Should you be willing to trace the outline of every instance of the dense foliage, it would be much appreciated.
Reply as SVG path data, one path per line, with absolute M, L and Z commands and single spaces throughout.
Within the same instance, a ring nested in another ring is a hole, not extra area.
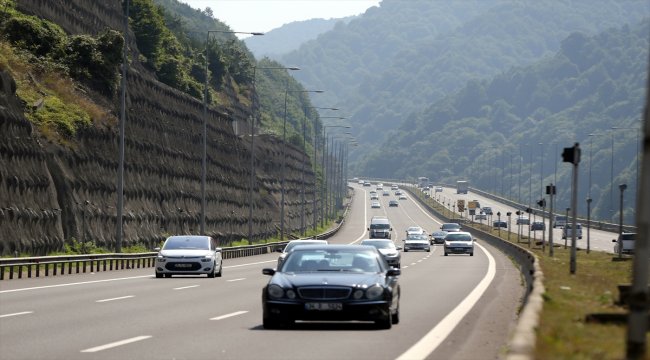
M 11 9 L 0 25 L 0 33 L 3 39 L 9 42 L 13 46 L 37 58 L 37 61 L 49 61 L 59 64 L 61 71 L 86 84 L 95 90 L 107 94 L 112 94 L 117 85 L 118 73 L 123 45 L 123 39 L 117 31 L 107 30 L 97 36 L 81 35 L 68 36 L 59 26 L 43 19 L 21 13 Z
M 518 116 L 527 111 L 544 124 L 545 114 L 569 107 L 591 90 L 592 79 L 568 82 L 556 93 L 554 88 L 539 88 L 533 95 L 528 91 L 539 79 L 520 69 L 511 75 L 522 81 L 516 89 L 502 79 L 487 88 L 481 85 L 483 81 L 514 68 L 530 65 L 561 50 L 562 46 L 573 49 L 577 53 L 567 55 L 580 70 L 585 64 L 575 58 L 582 54 L 573 46 L 580 43 L 579 38 L 569 36 L 576 32 L 588 37 L 610 28 L 637 23 L 650 14 L 647 1 L 582 0 L 570 1 L 543 0 L 539 1 L 490 0 L 452 2 L 383 0 L 378 8 L 373 8 L 347 24 L 339 24 L 332 30 L 281 58 L 284 63 L 298 65 L 305 70 L 296 75 L 307 87 L 337 89 L 313 100 L 318 104 L 337 105 L 353 115 L 353 131 L 361 145 L 351 152 L 352 171 L 359 176 L 386 175 L 392 177 L 403 177 L 406 161 L 394 155 L 399 152 L 404 158 L 425 152 L 433 141 L 457 139 L 453 147 L 409 168 L 408 173 L 436 170 L 432 177 L 450 178 L 460 174 L 452 163 L 477 156 L 468 151 L 468 144 L 490 139 L 494 143 L 504 143 L 508 137 L 502 132 L 513 127 L 512 119 L 497 124 L 480 118 L 472 119 L 469 115 L 489 111 L 491 117 Z M 462 89 L 457 103 L 446 102 L 447 110 L 441 104 L 436 119 L 428 118 L 430 128 L 446 123 L 446 118 L 453 117 L 457 128 L 464 128 L 464 132 L 437 134 L 441 139 L 423 139 L 425 132 L 400 135 L 390 131 L 401 127 L 409 130 L 418 112 Z M 511 111 L 512 102 L 493 102 L 487 110 L 474 100 L 485 96 L 500 97 L 509 95 L 517 97 L 517 106 Z M 607 68 L 612 65 L 604 62 L 603 69 L 592 70 L 595 77 L 607 73 L 613 78 L 619 76 Z M 575 73 L 575 69 L 564 61 L 555 75 Z M 590 126 L 590 119 L 581 116 L 576 121 L 584 127 Z M 383 154 L 387 157 L 379 166 L 377 161 Z M 643 67 L 648 59 L 636 58 Z M 400 145 L 395 149 L 395 137 L 400 137 Z M 597 52 L 588 55 L 596 59 L 601 55 Z M 625 125 L 625 119 L 619 117 L 616 122 Z M 592 131 L 611 127 L 600 128 L 593 124 Z M 608 181 L 602 187 L 609 190 Z M 483 152 L 490 153 L 490 149 L 482 148 Z
M 627 199 L 635 199 L 638 131 L 645 97 L 646 74 L 649 43 L 650 24 L 648 20 L 641 24 L 608 30 L 593 37 L 576 31 L 561 42 L 561 50 L 556 54 L 530 66 L 513 68 L 488 81 L 471 81 L 458 92 L 439 101 L 424 111 L 412 115 L 396 130 L 389 133 L 389 140 L 381 147 L 392 148 L 391 152 L 375 151 L 364 160 L 361 173 L 387 178 L 396 173 L 411 177 L 427 175 L 436 181 L 452 183 L 459 179 L 468 179 L 474 185 L 526 203 L 533 203 L 543 195 L 541 186 L 556 181 L 555 167 L 562 149 L 578 141 L 583 148 L 580 179 L 580 199 L 593 198 L 592 210 L 597 218 L 615 219 L 618 211 L 618 183 L 628 183 Z M 557 176 L 558 189 L 561 202 L 559 208 L 565 209 L 570 195 L 570 165 L 559 164 Z M 633 218 L 633 201 L 629 201 L 627 207 L 628 221 Z M 610 176 L 613 169 L 615 193 L 611 197 Z M 632 129 L 611 130 L 612 126 Z M 581 204 L 581 210 L 586 214 L 585 204 Z M 614 146 L 613 158 L 611 151 L 612 141 Z
M 183 62 L 189 64 L 187 72 L 195 81 L 205 82 L 205 50 L 207 41 L 209 78 L 211 86 L 216 90 L 221 88 L 225 80 L 231 77 L 245 97 L 255 96 L 256 106 L 261 112 L 257 114 L 262 131 L 281 137 L 284 118 L 284 104 L 285 90 L 290 89 L 287 94 L 287 139 L 299 147 L 303 146 L 302 136 L 303 108 L 309 109 L 313 108 L 306 93 L 291 91 L 305 89 L 289 75 L 282 64 L 266 59 L 257 62 L 244 43 L 236 38 L 231 29 L 215 18 L 219 16 L 209 8 L 203 10 L 195 9 L 176 0 L 152 0 L 159 6 L 155 7 L 164 19 L 165 30 L 173 35 L 190 56 Z M 318 114 L 311 110 L 307 112 L 306 132 L 309 143 L 313 144 L 313 127 L 319 128 Z M 137 0 L 151 4 L 151 0 Z M 158 51 L 167 51 L 160 47 Z

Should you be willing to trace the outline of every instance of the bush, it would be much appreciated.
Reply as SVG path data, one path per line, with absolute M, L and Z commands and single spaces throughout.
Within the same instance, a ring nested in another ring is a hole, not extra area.
M 52 23 L 37 18 L 32 16 L 21 15 L 9 19 L 5 22 L 2 31 L 5 37 L 12 45 L 30 52 L 39 57 L 47 57 L 58 58 L 62 56 L 67 39 L 65 32 L 58 26 Z

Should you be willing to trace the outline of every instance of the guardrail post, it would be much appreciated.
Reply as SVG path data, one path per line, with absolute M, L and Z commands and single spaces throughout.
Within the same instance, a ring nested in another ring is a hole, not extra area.
M 32 264 L 28 265 L 28 278 L 31 278 L 32 276 L 31 277 L 32 273 L 32 265 L 30 265 Z
M 37 263 L 36 266 L 36 276 L 37 278 L 40 277 L 40 263 Z
M 22 277 L 22 268 L 24 267 L 20 266 L 18 268 L 18 278 L 21 279 Z

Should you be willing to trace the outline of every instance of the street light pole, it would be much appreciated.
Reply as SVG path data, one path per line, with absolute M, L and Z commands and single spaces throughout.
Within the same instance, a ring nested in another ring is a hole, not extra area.
M 324 226 L 324 216 L 327 210 L 326 191 L 326 187 L 328 183 L 329 173 L 330 171 L 326 167 L 327 138 L 326 131 L 327 128 L 351 128 L 351 126 L 341 125 L 325 125 L 322 127 L 323 131 L 323 136 L 322 134 L 323 142 L 322 161 L 323 177 L 321 195 L 321 226 Z M 345 119 L 344 117 L 332 117 L 334 118 Z
M 618 248 L 618 259 L 622 258 L 622 251 L 623 245 L 622 241 L 623 227 L 624 209 L 623 211 L 624 193 L 624 192 L 627 188 L 627 184 L 620 184 L 619 187 L 620 191 L 619 224 Z
M 200 223 L 200 234 L 205 235 L 206 203 L 206 187 L 207 165 L 207 115 L 208 99 L 209 61 L 208 49 L 210 34 L 213 33 L 248 34 L 256 36 L 265 35 L 259 32 L 242 32 L 219 30 L 208 30 L 206 34 L 205 55 L 205 77 L 203 103 L 203 118 L 202 141 L 202 161 L 201 184 L 201 200 Z
M 287 111 L 287 99 L 288 93 L 307 93 L 311 92 L 316 93 L 321 93 L 325 91 L 319 90 L 291 90 L 285 89 L 285 105 L 284 109 L 283 132 L 282 162 L 281 181 L 281 234 L 280 236 L 281 240 L 284 240 L 285 228 L 285 218 L 284 214 L 285 198 L 285 180 L 286 176 L 285 172 L 286 162 L 286 133 Z M 287 69 L 292 70 L 301 70 L 295 67 L 287 68 Z
M 128 61 L 127 50 L 128 52 L 128 39 L 129 7 L 129 0 L 126 0 L 125 4 L 126 8 L 124 20 L 124 38 L 123 57 L 120 100 L 121 102 L 120 113 L 119 136 L 119 152 L 118 167 L 116 223 L 116 242 L 115 249 L 116 253 L 121 253 L 121 247 L 123 239 L 123 220 L 124 190 L 124 168 L 125 146 L 126 96 L 126 80 Z

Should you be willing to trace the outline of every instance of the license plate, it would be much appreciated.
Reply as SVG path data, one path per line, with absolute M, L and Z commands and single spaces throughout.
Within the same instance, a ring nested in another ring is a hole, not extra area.
M 342 303 L 306 303 L 305 306 L 306 310 L 325 311 L 341 311 L 342 309 Z
M 192 266 L 191 264 L 175 264 L 175 267 L 180 268 L 188 268 Z

